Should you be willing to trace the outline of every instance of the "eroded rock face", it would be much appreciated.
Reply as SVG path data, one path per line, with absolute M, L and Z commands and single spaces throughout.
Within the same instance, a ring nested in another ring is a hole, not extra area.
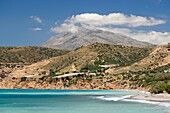
M 138 88 L 134 86 L 130 86 L 126 84 L 123 85 L 116 81 L 114 81 L 114 78 L 112 77 L 104 78 L 100 77 L 93 79 L 88 79 L 84 77 L 71 77 L 61 78 L 53 79 L 49 77 L 41 78 L 16 78 L 12 77 L 14 78 L 6 78 L 0 79 L 0 89 L 134 89 Z M 112 80 L 113 78 L 113 81 L 110 80 Z

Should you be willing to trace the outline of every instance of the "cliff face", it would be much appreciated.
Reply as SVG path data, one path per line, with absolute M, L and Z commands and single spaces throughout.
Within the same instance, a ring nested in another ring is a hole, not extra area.
M 146 46 L 151 46 L 152 44 L 146 42 L 138 41 L 127 36 L 110 32 L 101 30 L 95 30 L 83 29 L 79 29 L 78 32 L 72 33 L 71 32 L 61 33 L 55 36 L 54 36 L 47 41 L 47 42 L 43 44 L 43 46 L 48 47 L 56 48 L 64 50 L 73 50 L 82 46 L 88 45 L 93 43 L 96 42 L 108 44 L 123 45 L 127 45 L 139 47 Z

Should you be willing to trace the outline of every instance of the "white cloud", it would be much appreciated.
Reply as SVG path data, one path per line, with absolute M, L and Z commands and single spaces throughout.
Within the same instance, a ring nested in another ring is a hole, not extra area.
M 148 26 L 153 26 L 161 24 L 165 24 L 167 22 L 163 20 L 159 20 L 152 17 L 146 17 L 131 15 L 129 16 L 122 13 L 111 13 L 107 15 L 101 15 L 94 13 L 83 13 L 85 14 L 74 15 L 70 18 L 66 19 L 64 23 L 59 26 L 52 28 L 51 29 L 52 32 L 65 32 L 69 31 L 71 32 L 75 32 L 79 29 L 76 28 L 83 27 L 91 27 L 95 28 L 96 27 L 113 26 L 126 26 L 131 27 Z
M 154 17 L 147 17 L 131 15 L 129 16 L 122 13 L 111 13 L 107 15 L 101 15 L 94 13 L 86 13 L 73 16 L 65 20 L 64 23 L 56 27 L 51 28 L 51 31 L 54 32 L 58 33 L 65 32 L 73 32 L 71 33 L 77 32 L 80 28 L 93 29 L 100 29 L 110 31 L 116 33 L 123 34 L 135 39 L 142 41 L 150 42 L 151 43 L 160 45 L 161 44 L 165 44 L 169 42 L 170 42 L 170 32 L 166 32 L 150 31 L 135 30 L 131 30 L 127 28 L 116 28 L 115 26 L 130 27 L 134 27 L 145 26 L 145 27 L 149 26 L 153 26 L 163 24 L 167 23 L 166 22 L 166 21 L 153 18 Z M 113 28 L 114 25 L 115 28 Z
M 41 19 L 38 17 L 34 16 L 30 16 L 30 18 L 34 19 L 36 22 L 41 23 L 42 23 L 42 19 Z
M 34 28 L 31 30 L 36 31 L 41 31 L 43 29 L 41 28 Z
M 121 34 L 125 35 L 137 40 L 142 41 L 149 42 L 153 44 L 161 45 L 162 44 L 166 44 L 170 42 L 170 32 L 166 32 L 150 31 L 146 31 L 138 30 L 140 31 L 132 30 L 131 30 L 127 28 L 97 28 L 105 31 L 108 31 Z
M 148 26 L 152 26 L 166 23 L 167 22 L 163 20 L 159 20 L 152 17 L 147 17 L 131 15 L 129 16 L 122 13 L 111 13 L 107 15 L 101 15 L 94 13 L 85 13 L 83 14 L 73 16 L 75 15 L 72 16 L 72 17 L 65 20 L 66 23 L 79 24 L 83 24 L 93 26 L 99 26 L 116 25 L 127 26 L 131 27 Z
M 74 25 L 75 24 L 70 24 L 64 23 L 62 24 L 58 27 L 51 28 L 51 31 L 54 32 L 58 33 L 65 32 L 73 32 L 71 33 L 77 32 L 79 27 Z
M 164 44 L 166 44 L 170 42 L 170 32 L 165 32 L 151 31 L 147 32 L 145 31 L 136 31 L 138 32 L 133 32 L 129 34 L 131 37 L 135 38 L 135 36 L 137 40 L 145 41 L 148 42 L 159 45 Z

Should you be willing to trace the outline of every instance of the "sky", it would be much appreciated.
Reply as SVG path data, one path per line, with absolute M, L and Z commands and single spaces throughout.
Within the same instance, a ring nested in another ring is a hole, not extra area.
M 91 29 L 99 29 L 109 31 L 116 33 L 123 34 L 138 40 L 142 41 L 146 41 L 155 44 L 165 44 L 170 42 L 170 0 L 0 0 L 0 46 L 40 46 L 51 37 L 54 37 L 58 34 L 64 32 L 78 32 L 78 30 L 82 28 Z

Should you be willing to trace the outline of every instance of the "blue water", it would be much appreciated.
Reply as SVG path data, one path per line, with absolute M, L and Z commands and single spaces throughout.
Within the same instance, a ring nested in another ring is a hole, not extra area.
M 168 113 L 168 109 L 170 110 L 167 106 L 163 106 L 160 104 L 152 104 L 137 102 L 133 102 L 125 101 L 121 98 L 125 96 L 130 95 L 138 94 L 140 92 L 134 91 L 112 90 L 0 90 L 0 113 Z

